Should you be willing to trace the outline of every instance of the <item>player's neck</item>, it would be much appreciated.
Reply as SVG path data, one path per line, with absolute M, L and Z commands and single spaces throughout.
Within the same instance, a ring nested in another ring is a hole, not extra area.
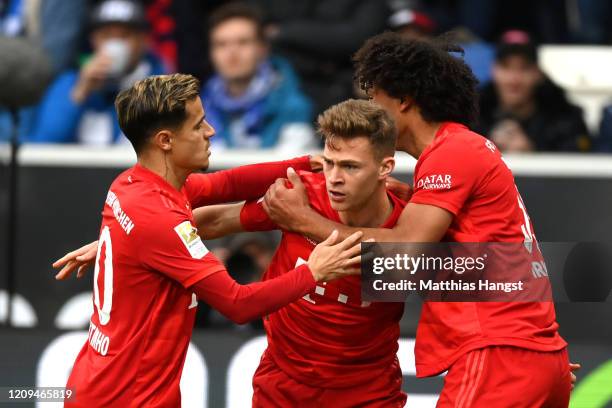
M 169 184 L 177 190 L 180 191 L 183 187 L 187 178 L 191 172 L 183 169 L 174 168 L 167 160 L 162 159 L 152 158 L 146 155 L 143 155 L 138 158 L 138 164 L 161 177 L 163 179 Z
M 384 183 L 373 195 L 363 208 L 352 210 L 339 212 L 339 219 L 346 225 L 356 227 L 376 228 L 381 226 L 389 217 L 394 209 L 390 199 L 387 194 L 387 193 Z
M 415 158 L 418 159 L 422 153 L 433 141 L 442 124 L 441 122 L 427 122 L 421 119 L 416 121 L 416 123 L 411 130 L 412 136 L 404 144 L 400 145 L 398 150 L 403 150 Z

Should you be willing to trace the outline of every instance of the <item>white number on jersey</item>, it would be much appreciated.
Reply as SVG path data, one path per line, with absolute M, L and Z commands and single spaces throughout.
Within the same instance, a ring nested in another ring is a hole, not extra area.
M 524 246 L 531 255 L 533 247 L 533 243 L 535 239 L 528 214 L 527 213 L 526 208 L 523 201 L 517 187 L 517 195 L 518 205 L 521 210 L 523 214 L 524 222 L 521 226 L 521 229 L 524 236 Z
M 317 295 L 324 296 L 325 294 L 327 282 L 323 282 L 323 286 L 317 285 L 315 289 L 315 292 Z M 348 296 L 344 294 L 340 293 L 336 299 L 338 302 L 346 304 L 348 301 Z M 299 266 L 307 263 L 308 262 L 299 256 L 295 265 L 296 269 Z M 309 294 L 303 295 L 303 299 L 313 304 L 316 304 L 316 302 Z M 361 301 L 361 307 L 369 307 L 371 304 L 371 302 Z
M 105 226 L 102 231 L 99 240 L 98 250 L 96 259 L 94 277 L 94 301 L 98 314 L 100 324 L 105 325 L 109 323 L 112 305 L 113 287 L 113 261 L 112 257 L 113 253 L 109 226 Z M 101 256 L 104 256 L 103 270 L 104 278 L 103 299 L 104 303 L 100 305 L 100 290 L 98 286 L 98 279 L 101 267 L 100 262 Z
M 522 212 L 523 216 L 524 222 L 521 226 L 521 230 L 523 234 L 524 238 L 524 245 L 528 252 L 532 254 L 534 240 L 538 246 L 537 241 L 534 234 L 527 211 L 517 186 L 515 183 L 515 188 L 517 192 L 517 197 L 518 205 Z M 508 164 L 502 156 L 501 159 L 502 161 L 506 166 L 510 171 Z

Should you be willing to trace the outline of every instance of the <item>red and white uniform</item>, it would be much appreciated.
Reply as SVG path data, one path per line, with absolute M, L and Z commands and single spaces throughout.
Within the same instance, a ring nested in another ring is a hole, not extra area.
M 314 291 L 263 319 L 269 343 L 253 381 L 254 387 L 253 407 L 318 406 L 348 407 L 353 406 L 384 407 L 403 406 L 406 396 L 401 390 L 402 375 L 396 356 L 399 334 L 399 321 L 403 313 L 403 303 L 376 303 L 362 302 L 360 276 L 354 276 L 317 285 Z M 282 240 L 264 276 L 264 280 L 275 278 L 307 260 L 315 244 L 304 236 L 283 230 Z M 337 222 L 341 222 L 338 214 L 330 205 L 323 175 L 303 172 L 300 176 L 305 184 L 311 206 L 322 215 Z M 248 202 L 243 209 L 240 219 L 246 230 L 276 229 L 258 202 Z M 382 227 L 389 228 L 394 226 L 405 204 L 389 192 L 394 207 L 392 213 Z
M 495 369 L 494 365 L 486 362 L 487 355 L 500 357 L 499 353 L 481 353 L 467 361 L 475 350 L 493 346 L 505 346 L 506 358 L 512 359 L 512 351 L 520 349 L 534 352 L 530 361 L 537 362 L 541 353 L 553 353 L 559 359 L 567 361 L 565 350 L 567 343 L 559 336 L 553 302 L 464 302 L 458 303 L 427 302 L 423 307 L 418 327 L 415 352 L 416 356 L 417 376 L 424 377 L 438 374 L 450 368 L 440 406 L 455 406 L 463 396 L 462 406 L 486 406 L 487 400 L 479 400 L 479 381 L 488 376 L 509 374 Z M 522 200 L 515 185 L 513 175 L 492 142 L 456 123 L 444 123 L 439 130 L 432 144 L 423 151 L 416 165 L 414 177 L 414 194 L 409 202 L 437 206 L 452 213 L 455 217 L 444 239 L 451 242 L 511 242 L 518 243 L 535 241 L 533 229 Z M 555 371 L 557 364 L 543 364 L 539 369 L 548 371 L 540 373 L 559 379 L 554 388 L 539 390 L 543 395 L 552 392 L 569 395 L 569 375 L 567 363 L 562 371 Z M 505 384 L 504 395 L 519 402 L 513 406 L 534 406 L 519 401 L 529 401 L 520 389 L 509 379 Z M 527 368 L 530 377 L 537 376 L 538 366 L 533 364 Z M 455 392 L 463 394 L 457 396 L 448 394 L 458 382 Z M 540 251 L 534 242 L 533 251 Z M 466 394 L 472 396 L 468 405 Z M 550 354 L 540 359 L 549 359 Z
M 289 165 L 309 169 L 308 158 L 257 168 L 245 168 L 203 175 L 195 174 L 188 178 L 182 190 L 178 191 L 156 174 L 138 165 L 120 174 L 111 185 L 102 214 L 101 232 L 94 276 L 94 312 L 91 318 L 88 340 L 77 357 L 67 384 L 74 392 L 74 398 L 65 404 L 69 407 L 180 407 L 179 383 L 196 313 L 197 299 L 190 287 L 205 278 L 207 282 L 214 282 L 226 269 L 207 249 L 197 235 L 191 211 L 192 206 L 261 195 L 275 178 L 283 175 Z M 254 175 L 256 169 L 268 172 L 265 177 L 259 172 L 262 183 L 252 183 L 247 187 L 238 188 L 242 181 Z M 303 278 L 313 279 L 308 270 L 292 276 Z M 214 298 L 216 304 L 223 304 L 224 299 Z
M 180 406 L 179 381 L 194 322 L 197 301 L 189 286 L 211 274 L 221 271 L 223 267 L 192 232 L 193 221 L 188 193 L 192 183 L 188 182 L 184 192 L 179 192 L 155 174 L 137 165 L 119 176 L 110 187 L 104 208 L 97 262 L 94 277 L 94 308 L 89 331 L 89 339 L 77 357 L 67 385 L 74 390 L 75 400 L 65 406 L 105 406 L 128 407 L 153 406 Z

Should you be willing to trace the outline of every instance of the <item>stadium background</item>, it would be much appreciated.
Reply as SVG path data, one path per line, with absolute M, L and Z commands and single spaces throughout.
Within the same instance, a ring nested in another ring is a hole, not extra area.
M 64 253 L 96 238 L 99 228 L 101 206 L 109 184 L 121 170 L 133 164 L 134 156 L 126 145 L 104 146 L 29 143 L 22 133 L 18 159 L 16 237 L 9 237 L 10 150 L 7 143 L 0 144 L 0 333 L 0 386 L 63 386 L 75 356 L 83 343 L 91 309 L 91 271 L 83 280 L 54 281 L 50 263 Z M 610 241 L 612 220 L 612 155 L 591 147 L 590 152 L 573 151 L 510 153 L 505 155 L 513 171 L 540 240 L 549 242 Z M 609 74 L 612 58 L 609 31 L 597 36 L 583 27 L 597 27 L 587 19 L 588 13 L 578 13 L 580 1 L 563 2 L 566 28 L 546 29 L 538 25 L 555 4 L 547 1 L 525 2 L 518 1 L 513 12 L 534 15 L 533 21 L 519 20 L 519 28 L 530 31 L 539 44 L 540 64 L 543 70 L 565 88 L 571 100 L 581 106 L 595 146 L 602 146 L 604 107 L 612 101 L 612 80 Z M 250 379 L 265 343 L 259 325 L 234 326 L 202 305 L 182 382 L 184 407 L 249 407 Z M 595 408 L 612 406 L 612 308 L 609 300 L 605 303 L 579 303 L 559 302 L 556 306 L 562 335 L 569 341 L 571 359 L 583 365 L 572 401 L 572 407 Z M 418 305 L 409 304 L 403 318 L 400 356 L 410 407 L 433 407 L 442 382 L 441 378 L 418 380 L 414 377 L 413 340 L 419 313 Z M 314 150 L 287 151 L 261 149 L 229 149 L 213 153 L 210 171 L 251 163 L 280 159 Z M 196 73 L 204 80 L 211 72 L 203 50 L 186 63 L 181 55 L 180 34 L 159 40 L 156 23 L 151 22 L 158 50 L 166 50 L 165 58 L 178 69 Z M 465 7 L 484 19 L 479 1 L 434 2 L 405 2 L 402 6 L 437 20 L 437 31 L 452 25 L 443 7 Z M 493 47 L 498 35 L 513 26 L 498 19 L 488 28 L 472 26 L 473 30 L 483 30 L 482 38 Z M 396 177 L 411 183 L 414 160 L 399 154 Z M 220 1 L 191 5 L 202 20 Z M 244 243 L 220 240 L 208 246 L 231 251 Z M 15 244 L 15 267 L 9 271 L 6 262 L 9 239 Z M 167 5 L 175 14 L 190 1 L 171 9 L 172 1 L 147 2 L 149 20 L 151 7 Z M 236 271 L 236 279 L 248 281 L 254 279 L 255 272 Z M 12 277 L 12 319 L 7 319 L 10 277 Z M 0 119 L 0 141 L 9 139 L 11 126 L 3 127 Z M 158 45 L 166 42 L 179 44 L 175 52 Z M 234 258 L 234 266 L 252 265 L 253 261 L 243 262 Z M 576 13 L 582 17 L 583 30 L 576 26 Z M 254 240 L 275 239 L 255 235 Z

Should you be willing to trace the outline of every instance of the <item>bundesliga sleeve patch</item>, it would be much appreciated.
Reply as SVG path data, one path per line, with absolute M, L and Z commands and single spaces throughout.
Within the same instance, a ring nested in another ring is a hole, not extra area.
M 184 221 L 175 227 L 174 229 L 185 246 L 193 258 L 197 259 L 201 259 L 209 252 L 208 250 L 197 233 L 197 229 L 192 225 L 190 221 Z

